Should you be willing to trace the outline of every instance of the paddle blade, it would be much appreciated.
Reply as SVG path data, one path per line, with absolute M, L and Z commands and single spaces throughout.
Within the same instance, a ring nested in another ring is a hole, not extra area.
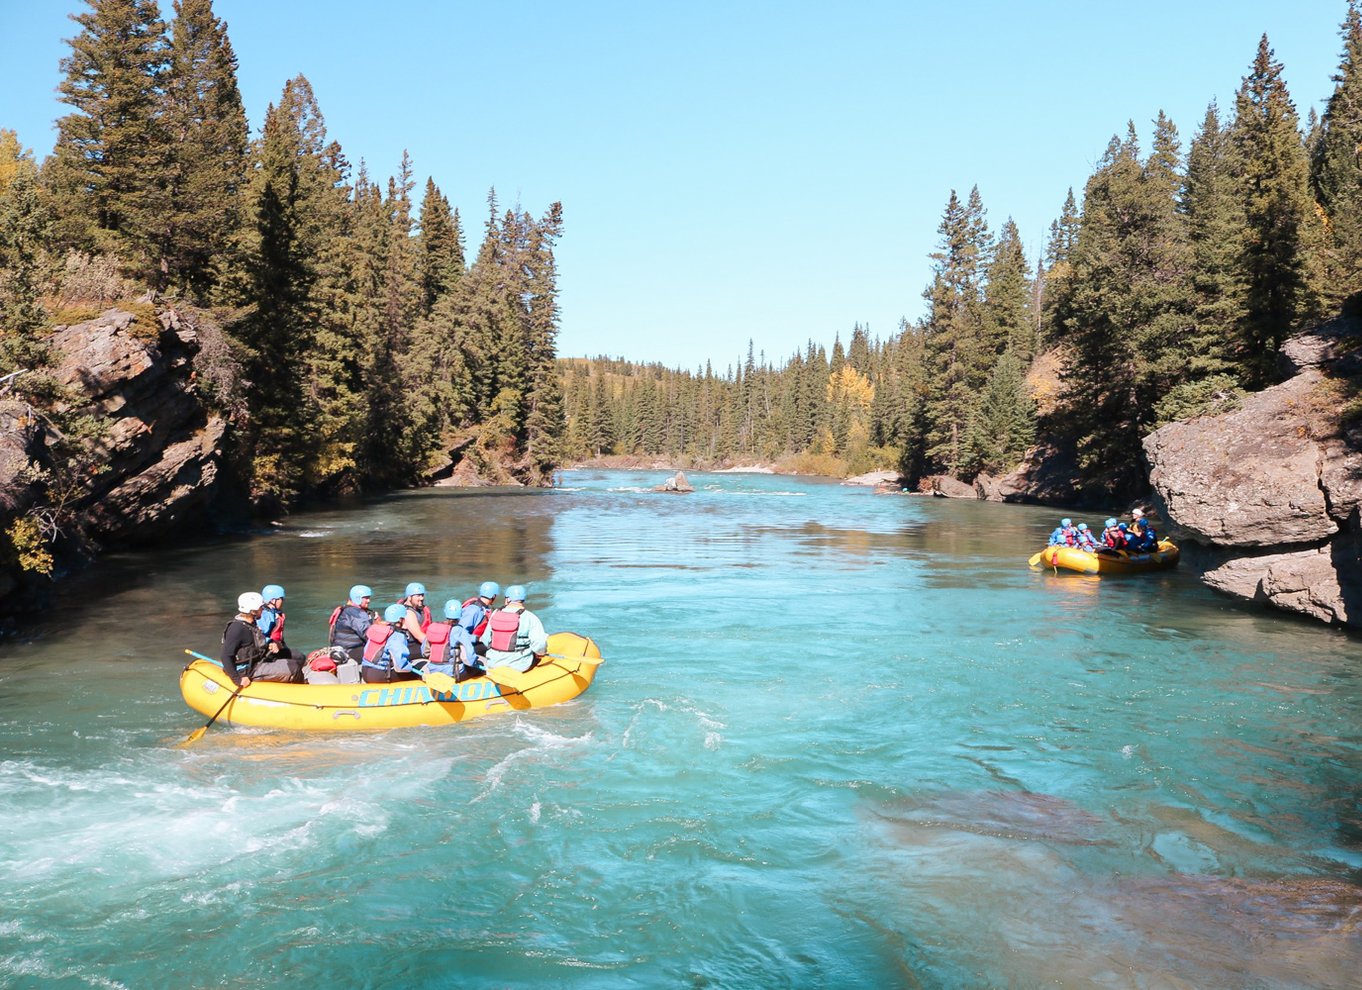
M 176 748 L 186 748 L 192 745 L 200 739 L 206 733 L 208 726 L 206 725 L 197 729 L 193 732 L 184 740 L 178 744 Z
M 1033 555 L 1029 560 L 1028 565 L 1031 567 L 1035 567 L 1040 564 L 1044 551 L 1040 551 Z
M 440 672 L 429 671 L 422 674 L 423 681 L 434 691 L 442 694 L 456 691 L 458 682 L 451 676 Z
M 555 659 L 583 663 L 595 666 L 598 666 L 605 663 L 605 659 L 601 657 L 581 656 L 566 656 L 561 654 L 549 653 L 544 655 Z

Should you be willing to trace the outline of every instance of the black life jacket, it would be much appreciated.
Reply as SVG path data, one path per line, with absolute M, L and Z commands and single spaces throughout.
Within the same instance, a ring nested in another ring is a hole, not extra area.
M 328 645 L 341 647 L 348 650 L 360 645 L 364 642 L 364 634 L 358 631 L 349 623 L 339 623 L 340 618 L 348 613 L 361 616 L 367 616 L 367 612 L 359 606 L 348 601 L 334 608 L 329 621 L 329 634 Z
M 529 633 L 520 634 L 520 622 L 521 612 L 499 610 L 492 613 L 487 620 L 492 631 L 490 648 L 502 652 L 517 652 L 529 647 Z
M 259 628 L 254 621 L 243 620 L 239 618 L 233 618 L 224 629 L 221 642 L 225 644 L 226 636 L 233 623 L 238 623 L 249 629 L 252 635 L 251 643 L 245 644 L 238 648 L 233 659 L 238 670 L 243 670 L 264 659 L 268 654 L 268 641 L 265 635 Z

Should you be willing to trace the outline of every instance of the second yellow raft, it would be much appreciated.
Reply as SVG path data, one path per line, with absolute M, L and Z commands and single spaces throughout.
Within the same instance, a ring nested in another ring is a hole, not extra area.
M 1168 539 L 1159 540 L 1157 550 L 1150 552 L 1133 552 L 1121 550 L 1104 550 L 1094 553 L 1070 546 L 1049 546 L 1031 559 L 1031 566 L 1068 570 L 1086 574 L 1123 574 L 1170 568 L 1177 565 L 1180 555 L 1179 548 Z

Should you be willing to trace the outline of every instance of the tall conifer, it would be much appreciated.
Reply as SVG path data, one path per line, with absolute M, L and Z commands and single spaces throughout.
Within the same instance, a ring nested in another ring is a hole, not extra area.
M 977 186 L 963 205 L 952 190 L 939 230 L 942 242 L 933 256 L 934 279 L 924 294 L 929 305 L 924 341 L 929 393 L 925 410 L 925 460 L 928 468 L 956 475 L 965 465 L 965 433 L 979 391 L 991 366 L 990 353 L 982 334 L 982 296 L 984 267 L 987 259 L 987 226 Z
M 167 210 L 168 149 L 160 90 L 168 52 L 164 26 L 155 0 L 85 0 L 91 9 L 71 17 L 83 30 L 69 41 L 71 53 L 62 59 L 61 100 L 74 110 L 57 121 L 58 137 L 51 166 L 44 171 L 57 215 L 56 236 L 67 246 L 118 254 L 128 260 L 135 275 L 160 282 L 164 250 L 160 223 Z
M 1008 218 L 1000 232 L 988 267 L 982 314 L 984 343 L 995 356 L 1011 349 L 1024 363 L 1030 360 L 1036 345 L 1033 320 L 1030 313 L 1031 291 L 1028 275 L 1029 270 L 1019 232 L 1012 219 Z
M 165 74 L 163 125 L 168 144 L 167 209 L 160 219 L 158 237 L 164 246 L 166 282 L 184 287 L 195 299 L 208 299 L 220 270 L 232 263 L 230 248 L 240 222 L 247 166 L 248 127 L 236 79 L 237 61 L 228 38 L 226 25 L 214 15 L 211 0 L 175 0 L 176 17 L 172 20 L 168 70 Z
M 1362 17 L 1356 0 L 1350 0 L 1342 28 L 1343 52 L 1338 72 L 1334 77 L 1335 87 L 1312 138 L 1312 186 L 1328 225 L 1325 254 L 1323 287 L 1327 303 L 1335 307 L 1348 297 L 1362 290 Z
M 1189 270 L 1190 312 L 1180 354 L 1173 356 L 1180 365 L 1178 379 L 1156 405 L 1156 421 L 1162 423 L 1201 411 L 1209 399 L 1239 385 L 1236 325 L 1243 309 L 1243 282 L 1240 263 L 1245 232 L 1232 148 L 1228 131 L 1221 125 L 1217 106 L 1212 102 L 1190 147 L 1180 204 L 1191 252 Z
M 1248 383 L 1260 387 L 1269 382 L 1277 348 L 1291 331 L 1319 311 L 1311 248 L 1318 244 L 1307 162 L 1296 112 L 1267 38 L 1263 34 L 1250 72 L 1244 79 L 1236 98 L 1236 116 L 1231 132 L 1237 156 L 1246 227 L 1242 266 L 1246 276 L 1245 310 L 1239 324 Z

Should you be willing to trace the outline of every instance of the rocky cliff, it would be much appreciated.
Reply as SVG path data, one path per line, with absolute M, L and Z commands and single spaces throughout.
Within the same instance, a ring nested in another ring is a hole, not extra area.
M 1341 319 L 1288 340 L 1279 356 L 1285 382 L 1243 398 L 1237 408 L 1224 413 L 1166 425 L 1144 440 L 1156 505 L 1173 525 L 1173 536 L 1208 548 L 1202 581 L 1220 591 L 1335 624 L 1362 629 L 1362 570 L 1359 510 L 1362 498 L 1362 330 L 1355 321 Z
M 169 309 L 156 313 L 148 303 L 129 308 L 111 308 L 91 320 L 54 328 L 48 340 L 54 363 L 50 376 L 67 391 L 71 411 L 88 413 L 99 426 L 97 437 L 82 446 L 82 479 L 76 494 L 55 491 L 64 454 L 53 422 L 19 401 L 0 402 L 0 520 L 6 528 L 21 513 L 46 509 L 45 524 L 62 529 L 58 549 L 93 549 L 155 540 L 187 525 L 218 491 L 225 421 L 205 408 L 194 389 L 193 359 L 200 346 L 192 315 Z M 0 597 L 18 585 L 19 571 L 12 566 L 0 572 Z

